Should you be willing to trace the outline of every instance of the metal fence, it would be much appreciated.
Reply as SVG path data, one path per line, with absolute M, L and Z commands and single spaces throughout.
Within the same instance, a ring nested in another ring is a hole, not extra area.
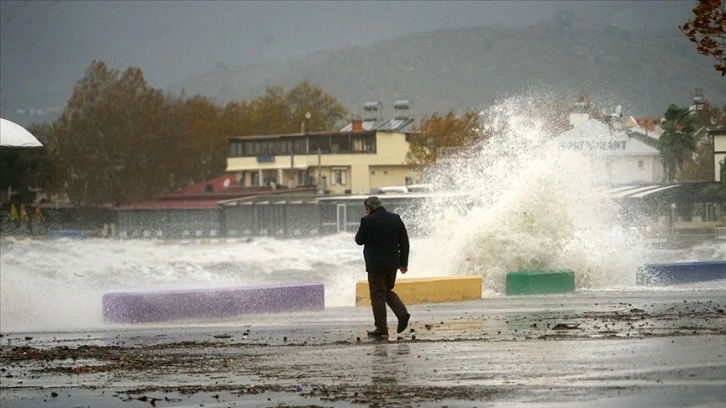
M 357 231 L 360 219 L 364 215 L 363 202 L 365 196 L 343 196 L 280 198 L 263 197 L 219 203 L 216 207 L 203 209 L 168 209 L 134 210 L 57 208 L 42 207 L 42 220 L 38 221 L 31 211 L 26 220 L 22 221 L 9 219 L 8 211 L 0 211 L 0 233 L 4 235 L 22 235 L 49 236 L 53 232 L 68 230 L 81 233 L 85 236 L 117 237 L 124 239 L 169 239 L 203 237 L 255 237 L 266 236 L 278 238 L 305 237 Z M 682 207 L 679 212 L 666 209 L 653 215 L 663 217 L 663 211 L 670 211 L 672 229 L 669 239 L 726 239 L 726 231 L 723 226 L 724 204 L 697 204 Z M 428 226 L 418 224 L 423 217 L 419 217 L 422 211 L 436 211 L 436 207 L 424 205 L 431 197 L 404 195 L 381 195 L 385 208 L 402 216 L 411 235 L 426 235 Z M 687 210 L 691 218 L 684 217 L 681 212 Z
M 0 218 L 3 234 L 15 234 L 45 235 L 54 231 L 64 230 L 82 232 L 84 236 L 115 237 L 123 239 L 172 239 L 202 237 L 254 237 L 267 236 L 279 238 L 305 237 L 357 231 L 360 219 L 364 215 L 363 204 L 365 197 L 349 196 L 316 197 L 279 199 L 264 198 L 222 202 L 214 208 L 196 209 L 109 209 L 43 208 L 43 222 L 35 222 L 31 219 L 22 223 Z M 386 209 L 402 215 L 411 233 L 416 233 L 417 229 L 412 217 L 418 210 L 421 198 L 409 197 L 383 197 Z
M 281 204 L 248 204 L 233 206 L 225 206 L 221 207 L 224 232 L 225 236 L 234 237 L 257 236 L 294 237 L 317 235 L 321 234 L 321 212 L 317 204 L 297 204 L 283 203 Z
M 177 238 L 200 237 L 215 237 L 223 234 L 223 227 L 220 208 L 212 209 L 178 210 L 161 209 L 157 210 L 131 210 L 117 211 L 116 226 L 119 238 Z
M 198 237 L 254 237 L 267 236 L 279 238 L 305 237 L 356 231 L 363 213 L 362 200 L 342 199 L 328 199 L 322 201 L 312 200 L 250 201 L 226 203 L 212 209 L 184 210 L 157 209 L 153 210 L 128 210 L 118 211 L 116 230 L 120 238 L 175 238 Z M 413 213 L 418 204 L 415 200 L 399 200 L 388 201 L 385 208 L 403 215 Z M 415 230 L 415 226 L 411 225 L 408 229 Z

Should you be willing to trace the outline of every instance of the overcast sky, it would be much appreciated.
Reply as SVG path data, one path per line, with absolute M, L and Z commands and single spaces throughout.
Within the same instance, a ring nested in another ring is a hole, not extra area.
M 595 12 L 629 26 L 641 24 L 679 24 L 688 19 L 697 0 L 681 1 L 404 1 L 217 1 L 24 1 L 2 0 L 0 4 L 0 116 L 15 117 L 18 109 L 45 108 L 54 101 L 66 101 L 73 87 L 93 60 L 102 60 L 112 67 L 122 70 L 130 66 L 140 67 L 152 87 L 161 88 L 211 70 L 219 63 L 231 66 L 305 54 L 319 50 L 369 44 L 383 39 L 444 28 L 499 24 L 514 26 L 532 24 L 563 8 Z

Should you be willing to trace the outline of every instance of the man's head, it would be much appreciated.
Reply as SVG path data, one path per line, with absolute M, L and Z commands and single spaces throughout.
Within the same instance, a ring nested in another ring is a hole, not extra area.
M 370 196 L 364 201 L 364 205 L 366 209 L 370 212 L 379 207 L 381 207 L 382 204 L 380 199 L 376 196 Z

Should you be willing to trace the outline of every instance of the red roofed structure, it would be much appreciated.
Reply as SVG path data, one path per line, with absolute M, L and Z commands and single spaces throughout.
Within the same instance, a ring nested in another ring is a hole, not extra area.
M 634 118 L 639 126 L 645 129 L 649 132 L 655 132 L 656 128 L 661 122 L 663 118 L 657 117 L 643 117 L 639 118 Z
M 233 173 L 226 173 L 215 178 L 201 182 L 175 192 L 156 197 L 154 200 L 123 205 L 116 209 L 121 210 L 137 210 L 212 209 L 217 208 L 219 201 L 262 195 L 300 193 L 309 193 L 315 191 L 315 186 L 303 186 L 292 188 L 285 186 L 241 186 Z

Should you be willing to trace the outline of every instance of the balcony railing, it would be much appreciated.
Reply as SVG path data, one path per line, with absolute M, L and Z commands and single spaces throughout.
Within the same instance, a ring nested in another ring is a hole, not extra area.
M 284 138 L 280 137 L 261 138 L 255 137 L 248 140 L 242 138 L 230 141 L 230 157 L 259 157 L 283 155 L 287 156 L 294 155 L 337 154 L 376 154 L 376 134 L 341 134 L 339 135 L 314 135 Z

